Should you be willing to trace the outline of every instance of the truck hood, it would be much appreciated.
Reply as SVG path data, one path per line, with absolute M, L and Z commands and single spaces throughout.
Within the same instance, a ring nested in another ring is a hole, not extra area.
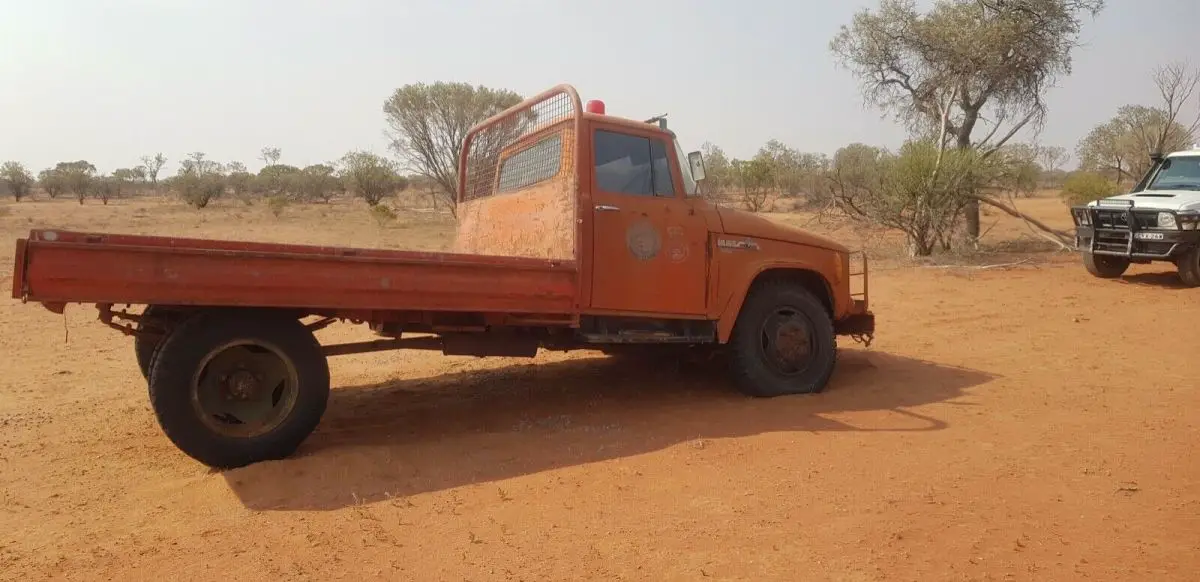
M 1146 190 L 1140 192 L 1109 197 L 1103 200 L 1123 201 L 1128 200 L 1133 201 L 1134 208 L 1139 209 L 1176 211 L 1189 210 L 1200 210 L 1200 191 L 1190 190 Z M 1089 206 L 1099 206 L 1098 201 L 1088 203 Z
M 796 228 L 783 225 L 749 212 L 723 207 L 718 207 L 718 214 L 721 219 L 724 234 L 773 240 L 821 248 L 843 253 L 848 253 L 848 248 L 834 240 Z

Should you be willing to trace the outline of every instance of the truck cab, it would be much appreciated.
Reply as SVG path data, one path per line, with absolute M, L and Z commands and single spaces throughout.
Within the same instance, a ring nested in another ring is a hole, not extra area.
M 727 343 L 744 302 L 758 284 L 781 278 L 791 279 L 817 299 L 839 331 L 868 337 L 875 323 L 867 304 L 866 257 L 831 239 L 777 223 L 752 213 L 721 205 L 704 196 L 704 162 L 698 150 L 687 154 L 663 116 L 646 121 L 610 115 L 602 101 L 590 100 L 578 116 L 565 115 L 575 94 L 570 86 L 560 86 L 532 99 L 535 105 L 515 108 L 481 124 L 467 138 L 460 170 L 459 226 L 453 250 L 463 253 L 533 257 L 579 263 L 579 305 L 583 337 L 594 343 L 625 343 L 637 341 Z M 851 272 L 851 257 L 858 254 L 860 270 Z M 851 291 L 852 279 L 857 277 L 860 289 Z M 613 326 L 613 318 L 621 318 L 624 326 Z M 686 321 L 690 332 L 678 332 Z M 606 331 L 591 328 L 602 322 Z
M 1085 267 L 1092 275 L 1102 278 L 1119 278 L 1132 263 L 1170 262 L 1175 265 L 1184 284 L 1189 287 L 1200 287 L 1200 163 L 1200 149 L 1195 149 L 1152 156 L 1150 168 L 1130 192 L 1090 202 L 1070 209 L 1076 228 L 1076 244 L 1081 250 Z

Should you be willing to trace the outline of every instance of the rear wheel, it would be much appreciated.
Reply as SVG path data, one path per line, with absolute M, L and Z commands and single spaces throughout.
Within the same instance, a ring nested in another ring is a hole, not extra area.
M 144 331 L 148 333 L 134 335 L 134 348 L 136 360 L 143 377 L 148 380 L 154 356 L 158 348 L 174 326 L 184 318 L 186 314 L 177 310 L 151 305 L 144 310 L 138 325 L 138 332 Z
M 1176 263 L 1181 280 L 1188 287 L 1200 287 L 1200 245 L 1193 247 L 1183 254 L 1177 259 Z
M 163 342 L 153 360 L 150 378 L 150 399 L 163 433 L 184 453 L 213 468 L 229 468 L 290 456 L 316 427 L 325 409 L 329 392 L 329 373 L 326 360 L 314 335 L 297 320 L 271 314 L 235 314 L 215 312 L 195 315 L 176 327 Z
M 1088 272 L 1094 276 L 1101 278 L 1116 278 L 1121 276 L 1128 268 L 1131 261 L 1127 258 L 1110 255 L 1098 255 L 1084 251 L 1083 256 L 1083 262 Z
M 771 281 L 757 288 L 746 301 L 736 322 L 729 344 L 733 378 L 742 392 L 757 397 L 770 397 L 791 394 L 820 392 L 826 386 L 836 363 L 836 338 L 830 317 L 824 306 L 812 293 L 800 286 L 786 281 Z

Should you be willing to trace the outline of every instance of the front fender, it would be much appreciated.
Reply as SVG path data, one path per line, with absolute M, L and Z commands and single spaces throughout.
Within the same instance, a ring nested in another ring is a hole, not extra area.
M 739 312 L 755 281 L 765 273 L 776 271 L 799 271 L 811 273 L 825 284 L 832 316 L 835 320 L 850 310 L 850 302 L 848 276 L 848 255 L 824 249 L 774 241 L 757 240 L 758 250 L 737 249 L 731 250 L 718 247 L 714 251 L 718 264 L 718 277 L 717 292 L 714 303 L 716 313 L 711 314 L 718 322 L 718 341 L 725 343 L 731 334 Z

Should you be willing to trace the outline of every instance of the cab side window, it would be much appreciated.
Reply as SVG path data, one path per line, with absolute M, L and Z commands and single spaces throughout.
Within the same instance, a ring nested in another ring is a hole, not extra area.
M 605 192 L 641 196 L 674 196 L 674 188 L 666 146 L 662 141 L 605 130 L 596 130 L 593 143 L 595 178 L 598 189 Z

